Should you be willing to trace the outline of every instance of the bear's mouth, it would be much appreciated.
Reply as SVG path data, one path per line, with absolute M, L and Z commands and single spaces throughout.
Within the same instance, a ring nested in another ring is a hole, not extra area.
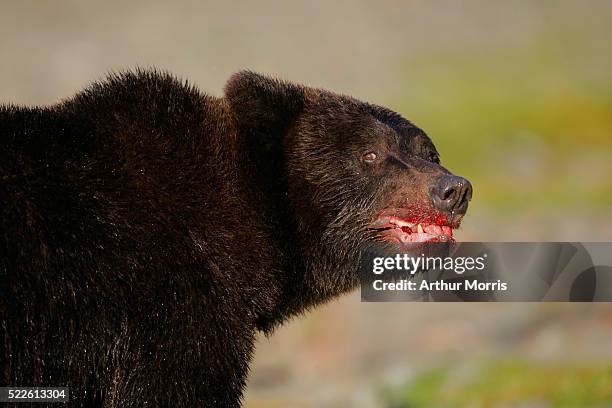
M 406 218 L 395 216 L 384 215 L 378 217 L 375 222 L 370 225 L 370 229 L 379 232 L 378 237 L 383 240 L 390 241 L 402 244 L 414 243 L 437 242 L 454 242 L 453 229 L 444 219 L 430 220 L 416 220 L 413 218 Z

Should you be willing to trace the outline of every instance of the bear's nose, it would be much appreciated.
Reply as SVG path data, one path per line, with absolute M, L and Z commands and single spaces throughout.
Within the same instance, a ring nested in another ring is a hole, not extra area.
M 436 185 L 434 185 L 430 191 L 434 207 L 440 211 L 450 213 L 454 215 L 462 215 L 466 213 L 469 202 L 472 196 L 472 187 L 469 181 L 462 177 L 451 175 L 444 175 L 438 179 Z

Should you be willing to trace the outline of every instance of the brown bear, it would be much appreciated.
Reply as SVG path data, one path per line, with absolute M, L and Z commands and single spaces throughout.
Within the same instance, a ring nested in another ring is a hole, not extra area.
M 224 98 L 211 97 L 167 74 L 149 70 L 110 76 L 63 102 L 49 107 L 1 106 L 0 113 L 0 386 L 68 386 L 73 406 L 131 407 L 136 406 L 239 407 L 257 330 L 268 332 L 286 319 L 357 286 L 361 243 L 378 240 L 403 243 L 452 240 L 452 229 L 457 228 L 471 198 L 471 185 L 442 167 L 434 145 L 422 130 L 391 110 L 323 90 L 288 83 L 246 71 L 234 75 L 226 85 Z

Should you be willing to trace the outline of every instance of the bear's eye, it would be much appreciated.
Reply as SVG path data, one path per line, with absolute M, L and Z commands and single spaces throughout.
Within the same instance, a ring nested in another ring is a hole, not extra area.
M 369 153 L 364 154 L 362 158 L 364 162 L 369 163 L 373 163 L 377 158 L 377 156 L 375 152 L 367 152 Z

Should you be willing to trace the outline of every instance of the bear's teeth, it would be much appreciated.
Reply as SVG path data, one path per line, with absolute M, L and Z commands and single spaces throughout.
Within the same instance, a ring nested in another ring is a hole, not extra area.
M 424 232 L 421 224 L 419 223 L 417 226 L 417 233 L 422 233 Z
M 391 217 L 390 220 L 391 223 L 393 223 L 401 228 L 402 227 L 406 227 L 411 228 L 415 225 L 413 223 L 407 222 L 395 217 Z

